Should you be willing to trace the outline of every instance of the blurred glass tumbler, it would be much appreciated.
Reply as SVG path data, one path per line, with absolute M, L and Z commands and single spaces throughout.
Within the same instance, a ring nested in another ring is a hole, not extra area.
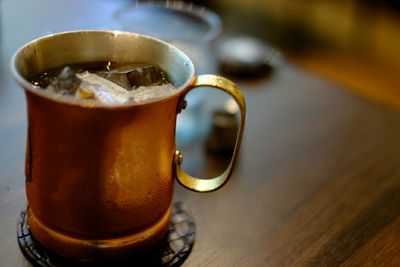
M 30 42 L 17 51 L 12 60 L 12 71 L 15 78 L 25 91 L 28 110 L 28 128 L 25 172 L 28 204 L 28 224 L 33 235 L 42 245 L 61 255 L 78 260 L 91 261 L 119 258 L 150 248 L 162 239 L 167 231 L 170 219 L 174 176 L 184 186 L 194 191 L 207 192 L 220 188 L 230 177 L 240 145 L 246 114 L 245 99 L 237 86 L 225 78 L 213 75 L 194 76 L 194 68 L 190 59 L 180 50 L 169 44 L 153 38 L 137 34 L 113 31 L 78 31 L 49 35 Z M 66 99 L 53 97 L 33 87 L 27 79 L 50 68 L 73 63 L 83 63 L 108 60 L 118 62 L 139 62 L 159 65 L 166 72 L 178 90 L 173 95 L 147 103 L 132 103 L 105 106 L 100 104 L 73 104 Z M 232 96 L 240 107 L 241 123 L 232 160 L 224 173 L 212 179 L 201 179 L 190 176 L 182 168 L 182 155 L 175 148 L 176 116 L 185 106 L 184 96 L 192 89 L 201 86 L 211 86 L 226 92 Z
M 221 18 L 214 12 L 202 6 L 194 5 L 193 3 L 180 1 L 160 1 L 156 2 L 142 1 L 137 1 L 124 5 L 114 13 L 114 26 L 122 30 L 147 35 L 169 42 L 189 55 L 196 68 L 196 72 L 202 74 L 216 71 L 216 61 L 213 54 L 212 43 L 220 35 L 222 28 Z
M 115 26 L 119 29 L 126 31 L 134 32 L 151 36 L 169 42 L 189 55 L 194 64 L 197 74 L 212 73 L 216 72 L 217 68 L 216 56 L 214 54 L 213 43 L 221 33 L 222 25 L 220 17 L 214 12 L 206 8 L 189 2 L 177 1 L 158 2 L 138 1 L 123 6 L 115 12 L 114 17 Z M 178 145 L 184 145 L 190 142 L 202 132 L 206 129 L 200 129 L 201 121 L 201 111 L 204 98 L 204 92 L 200 90 L 190 93 L 186 99 L 188 103 L 188 110 L 178 117 L 176 134 L 178 138 Z

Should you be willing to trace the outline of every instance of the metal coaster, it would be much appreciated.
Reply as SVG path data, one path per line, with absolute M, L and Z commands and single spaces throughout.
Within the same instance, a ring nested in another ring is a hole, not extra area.
M 185 205 L 181 202 L 175 202 L 173 205 L 173 213 L 170 224 L 169 231 L 163 241 L 155 248 L 151 251 L 143 255 L 139 258 L 126 259 L 122 262 L 94 263 L 87 263 L 75 262 L 69 259 L 64 258 L 51 252 L 45 248 L 36 241 L 29 230 L 27 223 L 27 215 L 26 210 L 23 210 L 18 221 L 17 234 L 19 246 L 22 252 L 25 256 L 34 266 L 47 267 L 67 267 L 77 266 L 81 267 L 94 266 L 124 266 L 128 267 L 139 266 L 180 266 L 188 256 L 193 246 L 195 237 L 195 226 L 193 218 Z

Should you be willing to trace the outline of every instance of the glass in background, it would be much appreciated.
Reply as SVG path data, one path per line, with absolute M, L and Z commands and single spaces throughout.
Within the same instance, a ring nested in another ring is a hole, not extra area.
M 142 2 L 127 3 L 114 13 L 114 28 L 126 31 L 134 32 L 151 36 L 158 38 L 174 45 L 188 54 L 194 63 L 196 71 L 196 75 L 216 72 L 217 68 L 216 58 L 213 53 L 213 43 L 221 32 L 221 21 L 218 15 L 204 7 L 187 2 L 176 1 L 158 2 Z M 202 110 L 205 99 L 204 90 L 198 89 L 186 95 L 187 107 L 184 113 L 179 114 L 177 121 L 176 138 L 178 146 L 183 146 L 189 144 L 198 137 L 203 135 L 207 128 L 202 120 Z

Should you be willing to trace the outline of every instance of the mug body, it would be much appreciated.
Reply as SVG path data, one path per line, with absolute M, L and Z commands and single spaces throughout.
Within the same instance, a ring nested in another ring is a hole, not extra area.
M 185 54 L 173 46 L 153 38 L 131 33 L 108 31 L 76 31 L 56 34 L 40 38 L 29 43 L 15 53 L 12 63 L 12 70 L 16 79 L 25 90 L 27 102 L 28 118 L 26 161 L 26 189 L 28 201 L 28 224 L 34 236 L 41 244 L 60 255 L 80 260 L 96 260 L 117 258 L 152 247 L 163 238 L 168 229 L 171 212 L 171 204 L 173 193 L 173 162 L 175 150 L 175 132 L 176 118 L 185 93 L 193 81 L 194 66 Z M 29 82 L 30 78 L 51 68 L 76 63 L 88 63 L 102 61 L 156 64 L 167 73 L 169 79 L 178 89 L 174 94 L 162 99 L 146 103 L 131 103 L 114 106 L 79 102 L 73 103 L 69 100 L 47 94 L 43 90 L 34 88 Z

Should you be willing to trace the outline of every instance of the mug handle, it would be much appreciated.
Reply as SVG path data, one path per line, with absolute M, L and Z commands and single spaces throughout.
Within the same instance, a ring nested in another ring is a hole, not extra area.
M 245 126 L 246 107 L 245 99 L 238 86 L 226 78 L 215 75 L 207 74 L 209 75 L 202 75 L 195 77 L 192 85 L 188 92 L 196 87 L 209 86 L 226 92 L 233 97 L 235 101 L 238 105 L 241 113 L 240 120 L 240 124 L 232 157 L 228 166 L 222 174 L 213 178 L 205 179 L 194 177 L 186 173 L 181 166 L 183 161 L 183 157 L 178 149 L 175 153 L 174 161 L 175 167 L 175 175 L 180 184 L 191 190 L 199 192 L 208 192 L 216 190 L 223 186 L 231 176 L 233 169 L 239 150 L 242 138 L 244 126 Z

